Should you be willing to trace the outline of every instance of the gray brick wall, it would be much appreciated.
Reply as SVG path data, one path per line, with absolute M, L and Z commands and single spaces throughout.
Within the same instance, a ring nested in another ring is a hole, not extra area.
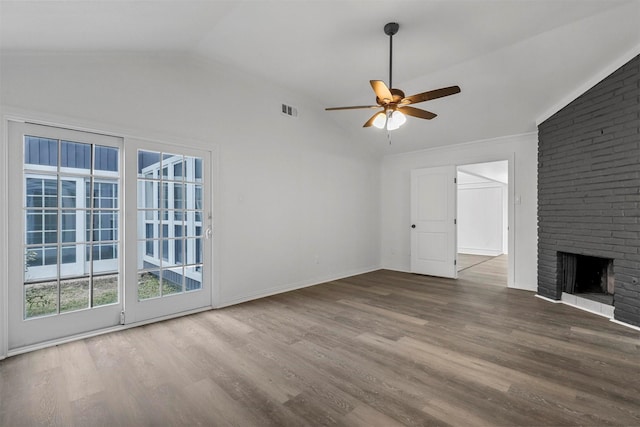
M 614 318 L 640 327 L 640 178 L 640 54 L 554 115 L 539 125 L 538 162 L 538 294 L 557 300 L 561 295 L 557 273 L 559 251 L 614 259 L 615 289 Z

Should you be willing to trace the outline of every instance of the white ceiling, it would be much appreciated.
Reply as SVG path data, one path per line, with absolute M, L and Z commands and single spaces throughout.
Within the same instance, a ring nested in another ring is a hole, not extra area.
M 0 1 L 0 47 L 3 52 L 39 51 L 172 53 L 189 54 L 236 67 L 317 101 L 318 114 L 325 114 L 357 138 L 370 138 L 384 154 L 535 131 L 535 120 L 610 65 L 631 52 L 640 53 L 640 0 L 552 0 L 340 1 L 200 1 L 178 0 L 150 1 Z M 460 94 L 418 105 L 439 115 L 431 121 L 410 118 L 407 124 L 392 134 L 393 143 L 390 147 L 383 131 L 360 128 L 373 112 L 366 110 L 323 112 L 322 107 L 369 104 L 376 100 L 367 81 L 374 79 L 388 80 L 388 38 L 383 31 L 384 23 L 397 21 L 401 27 L 394 39 L 394 86 L 410 94 L 456 84 L 463 90 Z

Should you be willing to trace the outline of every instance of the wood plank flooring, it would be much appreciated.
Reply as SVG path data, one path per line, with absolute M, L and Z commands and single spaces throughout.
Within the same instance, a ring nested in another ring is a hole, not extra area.
M 493 258 L 493 256 L 488 256 L 459 253 L 457 255 L 457 266 L 458 272 L 476 265 L 487 261 Z
M 534 298 L 532 293 L 493 285 L 487 273 L 468 274 L 456 281 L 382 270 L 221 309 L 114 333 L 12 357 L 0 362 L 0 426 L 51 426 L 300 426 L 337 425 L 360 426 L 420 426 L 424 425 L 487 426 L 636 426 L 640 425 L 640 333 L 583 311 Z

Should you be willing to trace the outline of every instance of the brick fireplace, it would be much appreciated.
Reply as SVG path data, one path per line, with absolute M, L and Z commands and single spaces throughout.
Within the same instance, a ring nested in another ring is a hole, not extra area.
M 539 125 L 538 166 L 538 294 L 551 299 L 560 299 L 567 289 L 567 275 L 585 277 L 601 273 L 600 286 L 603 294 L 610 294 L 615 319 L 640 327 L 640 172 L 640 54 L 554 115 Z M 591 267 L 595 268 L 595 273 L 583 271 Z M 582 282 L 598 280 L 582 278 Z

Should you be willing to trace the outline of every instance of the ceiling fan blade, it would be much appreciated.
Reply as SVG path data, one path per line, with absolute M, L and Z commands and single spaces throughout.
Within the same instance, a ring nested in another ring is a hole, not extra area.
M 439 89 L 425 92 L 409 96 L 404 98 L 400 103 L 405 105 L 422 102 L 443 97 L 448 96 L 459 93 L 461 91 L 458 85 Z
M 370 80 L 370 83 L 375 93 L 379 100 L 383 102 L 383 104 L 389 103 L 393 100 L 393 96 L 391 92 L 387 86 L 383 81 L 379 80 Z
M 381 110 L 380 112 L 375 113 L 363 126 L 364 127 L 369 127 L 373 125 L 373 123 L 379 114 L 383 113 L 384 114 Z
M 419 118 L 426 119 L 430 120 L 437 116 L 437 114 L 424 110 L 407 106 L 399 107 L 398 110 L 407 115 Z
M 369 105 L 367 106 L 353 106 L 341 107 L 337 107 L 325 108 L 326 111 L 341 110 L 361 109 L 380 108 L 380 106 L 378 105 Z

